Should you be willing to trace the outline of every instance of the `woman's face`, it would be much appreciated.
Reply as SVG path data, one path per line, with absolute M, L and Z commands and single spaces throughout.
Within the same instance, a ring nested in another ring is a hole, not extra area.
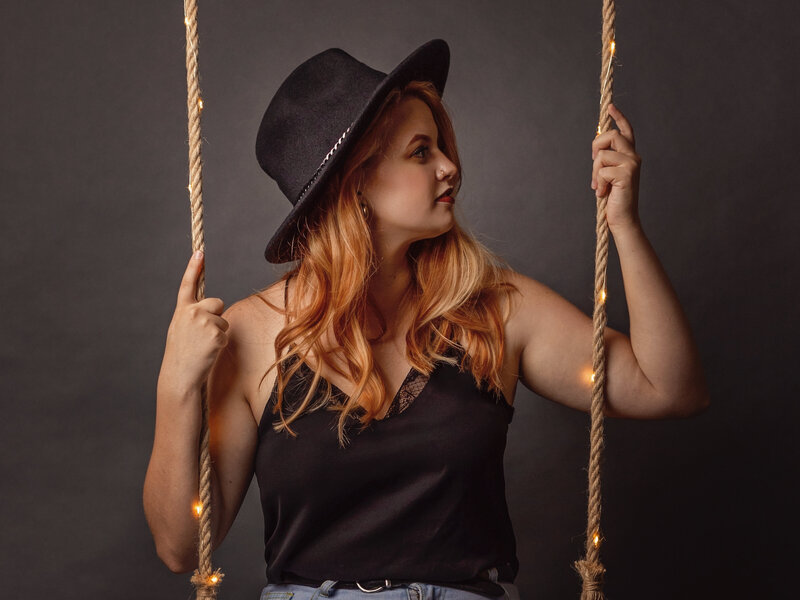
M 361 199 L 369 205 L 372 232 L 390 245 L 410 243 L 417 240 L 435 237 L 448 231 L 454 224 L 454 200 L 450 195 L 441 200 L 442 193 L 451 190 L 456 180 L 457 168 L 439 148 L 438 130 L 431 111 L 426 103 L 415 97 L 407 97 L 396 106 L 394 130 L 390 133 L 388 147 L 385 154 L 377 157 L 369 169 Z

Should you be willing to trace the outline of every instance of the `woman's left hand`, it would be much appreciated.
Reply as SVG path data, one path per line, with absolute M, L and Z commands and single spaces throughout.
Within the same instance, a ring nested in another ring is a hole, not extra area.
M 606 216 L 609 227 L 613 232 L 616 227 L 639 224 L 638 205 L 638 194 L 641 159 L 635 151 L 635 137 L 631 126 L 624 115 L 611 103 L 608 110 L 618 128 L 609 130 L 595 138 L 592 144 L 593 169 L 591 186 L 596 192 L 597 197 L 609 196 L 606 211 Z

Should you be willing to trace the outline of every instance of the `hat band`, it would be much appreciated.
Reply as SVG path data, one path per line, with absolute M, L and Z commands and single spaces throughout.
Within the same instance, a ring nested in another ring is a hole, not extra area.
M 352 125 L 351 124 L 344 132 L 333 146 L 328 152 L 311 178 L 301 191 L 297 198 L 296 203 L 299 202 L 316 180 L 324 166 L 329 161 L 343 141 L 351 129 Z

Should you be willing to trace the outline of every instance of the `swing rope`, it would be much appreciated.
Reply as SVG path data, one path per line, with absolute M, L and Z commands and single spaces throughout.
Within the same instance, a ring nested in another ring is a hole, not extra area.
M 192 251 L 204 250 L 202 190 L 201 123 L 202 100 L 199 87 L 198 58 L 197 0 L 184 0 L 184 10 L 186 30 L 186 55 L 189 152 L 189 192 L 190 198 Z M 209 448 L 209 411 L 206 381 L 201 386 L 201 408 L 202 414 L 200 438 L 199 475 L 199 505 L 195 508 L 199 515 L 198 566 L 191 578 L 191 582 L 195 587 L 197 600 L 212 599 L 216 597 L 218 584 L 224 576 L 219 569 L 212 573 L 211 558 L 211 462 Z M 204 262 L 197 283 L 196 298 L 200 302 L 205 296 L 205 264 Z
M 601 507 L 601 491 L 600 468 L 604 446 L 604 390 L 606 378 L 606 359 L 604 332 L 607 320 L 605 308 L 609 234 L 606 212 L 608 196 L 597 197 L 594 309 L 593 316 L 593 382 L 591 408 L 588 511 L 585 558 L 574 562 L 574 566 L 583 580 L 581 600 L 605 600 L 602 589 L 605 567 L 599 562 L 599 548 L 602 538 L 600 527 Z M 184 0 L 186 35 L 187 103 L 188 118 L 191 226 L 192 251 L 204 250 L 202 191 L 201 124 L 202 101 L 199 88 L 198 57 L 197 0 Z M 211 468 L 209 445 L 207 382 L 203 382 L 201 389 L 202 414 L 199 471 L 199 509 L 198 566 L 190 579 L 196 590 L 196 599 L 201 600 L 216 598 L 218 585 L 224 576 L 219 569 L 212 571 L 211 558 Z M 613 54 L 615 15 L 615 0 L 603 0 L 603 10 L 600 113 L 597 135 L 611 128 L 611 118 L 607 112 L 613 93 Z M 205 297 L 205 262 L 198 279 L 196 298 L 199 302 Z
M 608 259 L 609 231 L 606 215 L 607 195 L 597 196 L 595 274 L 593 325 L 593 383 L 591 403 L 590 450 L 588 473 L 589 488 L 587 514 L 586 557 L 575 562 L 574 567 L 582 578 L 581 600 L 604 600 L 604 595 L 602 590 L 605 570 L 599 559 L 599 549 L 602 538 L 600 526 L 601 510 L 601 476 L 600 469 L 604 447 L 604 390 L 606 379 L 606 358 L 604 332 L 607 320 L 605 304 L 606 296 L 606 276 Z M 600 112 L 597 136 L 611 128 L 611 122 L 608 107 L 612 100 L 613 88 L 613 71 L 615 11 L 615 0 L 604 0 L 602 12 L 602 43 Z

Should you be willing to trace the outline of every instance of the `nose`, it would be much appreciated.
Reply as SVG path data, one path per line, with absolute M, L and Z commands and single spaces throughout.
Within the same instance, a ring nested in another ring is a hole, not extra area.
M 457 173 L 458 169 L 454 163 L 442 153 L 440 163 L 437 169 L 437 178 L 440 180 L 445 180 L 453 178 Z

